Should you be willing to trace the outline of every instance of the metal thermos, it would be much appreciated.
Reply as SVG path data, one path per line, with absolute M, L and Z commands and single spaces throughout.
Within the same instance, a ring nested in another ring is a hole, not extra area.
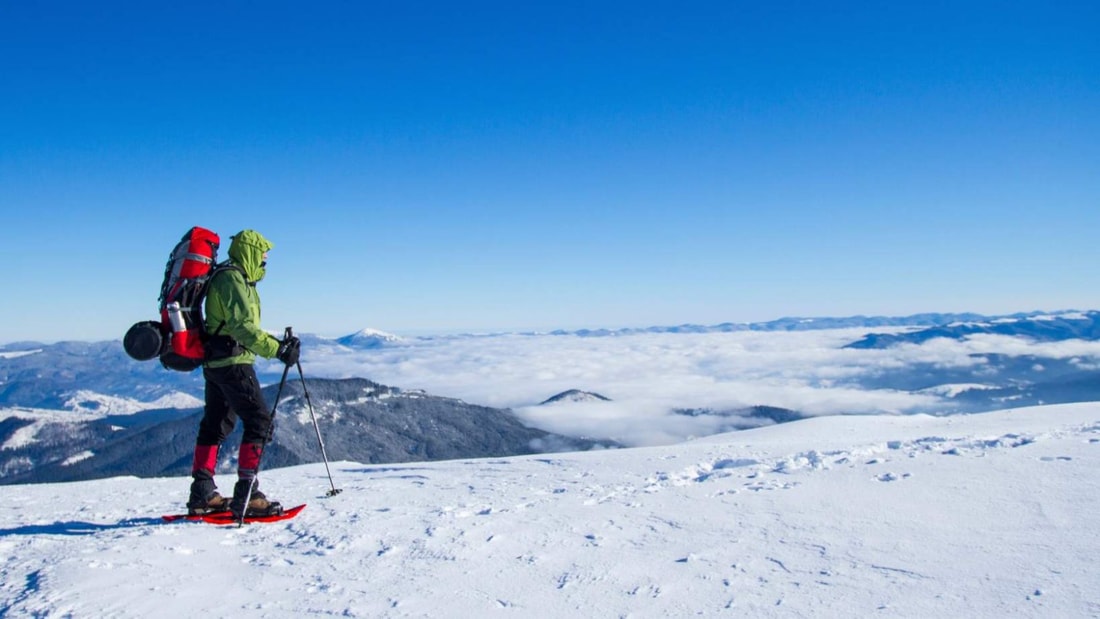
M 167 303 L 166 308 L 169 321 L 174 332 L 181 332 L 187 330 L 185 320 L 178 302 Z

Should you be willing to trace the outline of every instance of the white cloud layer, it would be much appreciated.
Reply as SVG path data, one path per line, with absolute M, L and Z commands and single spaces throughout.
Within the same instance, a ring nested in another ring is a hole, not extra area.
M 485 336 L 422 338 L 367 351 L 320 347 L 304 351 L 304 366 L 310 377 L 363 377 L 405 389 L 418 389 L 479 404 L 511 408 L 530 425 L 570 435 L 617 439 L 632 445 L 669 443 L 715 432 L 724 420 L 711 417 L 689 417 L 669 414 L 672 408 L 736 409 L 757 405 L 777 406 L 812 415 L 935 412 L 951 409 L 935 390 L 913 393 L 890 390 L 866 390 L 851 386 L 851 379 L 916 363 L 928 363 L 943 367 L 970 367 L 983 362 L 971 355 L 989 353 L 1082 359 L 1083 364 L 1100 359 L 1100 342 L 1035 343 L 1009 336 L 979 335 L 962 342 L 945 339 L 881 350 L 843 349 L 870 331 L 864 328 L 822 331 L 683 334 L 641 334 L 607 337 L 508 334 Z M 568 388 L 601 393 L 614 401 L 538 407 L 538 403 Z

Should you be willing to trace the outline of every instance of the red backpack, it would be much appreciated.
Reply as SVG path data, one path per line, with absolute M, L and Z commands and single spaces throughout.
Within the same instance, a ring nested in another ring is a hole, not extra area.
M 124 350 L 133 358 L 141 361 L 159 358 L 164 368 L 188 372 L 201 366 L 204 358 L 204 345 L 205 341 L 203 307 L 207 283 L 215 269 L 220 240 L 216 233 L 200 227 L 193 227 L 183 237 L 169 256 L 159 299 L 160 321 L 143 321 L 132 326 L 123 339 Z

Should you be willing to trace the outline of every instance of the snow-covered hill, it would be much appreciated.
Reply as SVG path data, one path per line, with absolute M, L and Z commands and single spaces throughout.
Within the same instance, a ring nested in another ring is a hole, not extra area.
M 1100 615 L 1100 526 L 1100 404 L 1090 402 L 963 416 L 844 416 L 817 418 L 655 448 L 397 465 L 334 464 L 333 473 L 342 495 L 321 499 L 329 485 L 321 464 L 275 470 L 264 475 L 264 490 L 287 504 L 310 503 L 295 521 L 237 529 L 198 524 L 162 524 L 156 515 L 181 509 L 189 480 L 120 478 L 60 485 L 0 486 L 0 616 L 467 617 L 492 615 L 533 617 L 696 616 L 803 617 L 1094 617 Z
M 554 395 L 540 403 L 540 406 L 553 405 L 567 403 L 579 403 L 602 402 L 610 401 L 610 399 L 600 394 L 576 389 L 570 389 Z

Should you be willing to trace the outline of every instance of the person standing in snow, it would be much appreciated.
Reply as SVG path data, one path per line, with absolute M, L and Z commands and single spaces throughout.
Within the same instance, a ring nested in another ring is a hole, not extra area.
M 187 505 L 189 514 L 201 514 L 229 510 L 236 517 L 282 513 L 279 502 L 269 500 L 258 488 L 257 472 L 262 452 L 270 437 L 272 415 L 265 402 L 254 366 L 256 355 L 269 359 L 277 358 L 289 366 L 298 363 L 300 343 L 293 335 L 282 342 L 260 328 L 261 309 L 256 284 L 265 277 L 267 255 L 274 245 L 255 230 L 245 230 L 232 237 L 227 265 L 221 266 L 208 282 L 205 303 L 205 329 L 208 334 L 203 371 L 205 382 L 205 409 L 198 431 L 192 469 L 193 480 Z M 239 417 L 244 425 L 238 460 L 238 477 L 231 500 L 218 494 L 214 478 L 220 445 L 233 430 Z

